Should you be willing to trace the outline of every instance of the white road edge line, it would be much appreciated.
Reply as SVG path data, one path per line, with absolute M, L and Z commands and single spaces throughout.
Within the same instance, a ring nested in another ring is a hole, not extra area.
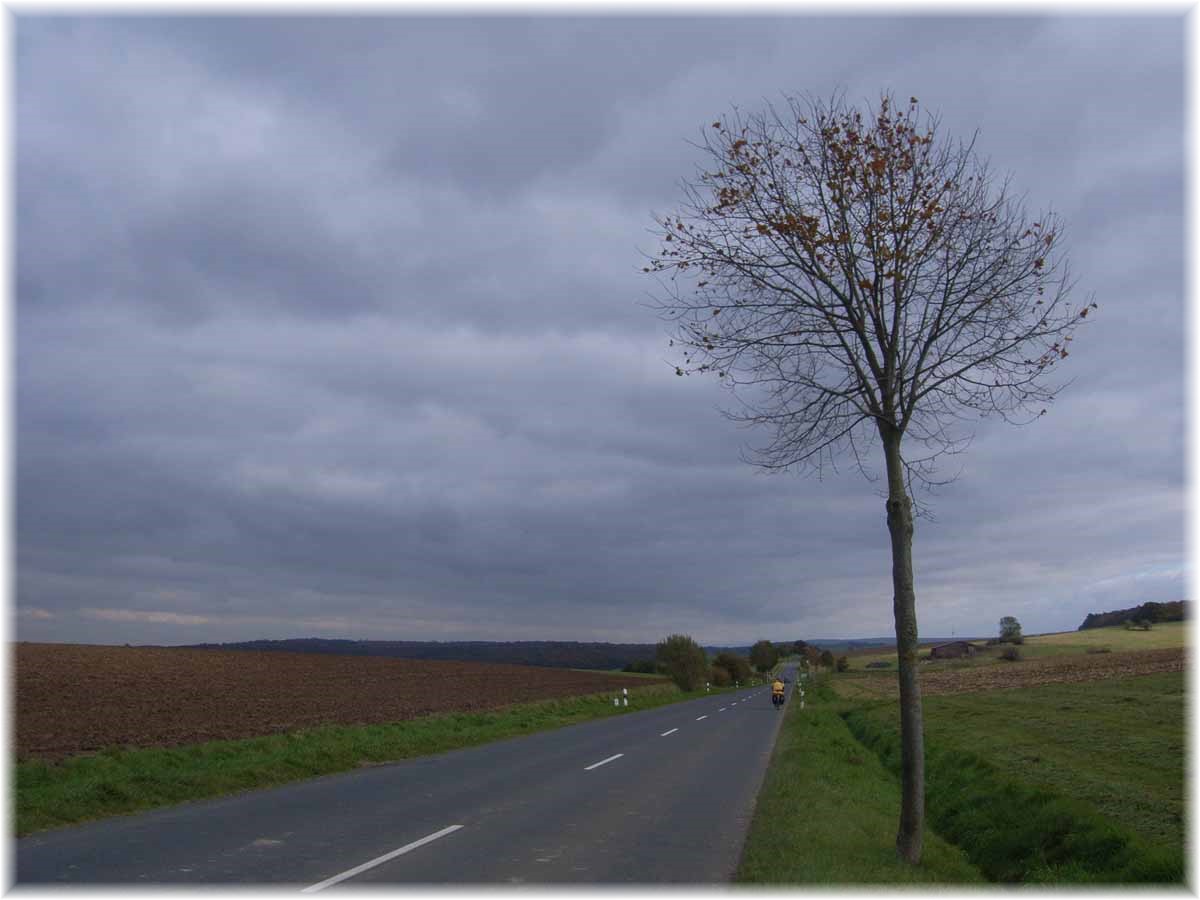
M 338 883 L 408 852 L 462 828 L 462 825 L 452 825 L 429 835 L 323 881 L 305 888 L 300 892 L 305 893 L 315 892 Z
M 667 736 L 678 731 L 680 729 L 676 728 L 674 728 L 661 734 L 660 736 Z
M 704 719 L 707 718 L 707 714 L 705 715 L 703 715 L 697 718 L 696 721 L 699 721 Z
M 585 767 L 585 771 L 591 770 L 615 760 L 623 756 L 623 754 L 619 753 L 612 756 L 588 766 Z

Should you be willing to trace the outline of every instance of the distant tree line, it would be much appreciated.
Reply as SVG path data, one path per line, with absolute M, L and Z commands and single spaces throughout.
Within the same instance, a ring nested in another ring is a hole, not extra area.
M 506 642 L 482 641 L 402 641 L 302 638 L 298 639 L 263 639 L 241 642 L 188 645 L 193 649 L 300 652 L 431 660 L 444 660 L 623 671 L 668 675 L 656 644 L 558 641 L 528 641 Z M 716 666 L 729 675 L 732 681 L 747 681 L 753 665 L 763 672 L 772 668 L 780 658 L 792 655 L 819 657 L 819 650 L 799 640 L 774 643 L 763 639 L 751 647 L 696 647 L 705 657 L 704 667 Z M 722 677 L 707 669 L 706 680 L 719 684 Z
M 305 638 L 301 639 L 263 640 L 221 644 L 199 644 L 192 647 L 204 649 L 299 652 L 430 660 L 445 660 L 607 670 L 620 669 L 634 663 L 654 658 L 655 644 L 626 644 L 591 642 L 543 641 L 498 642 L 482 641 L 439 642 L 358 640 Z
M 652 672 L 668 676 L 682 689 L 687 691 L 696 690 L 708 683 L 718 687 L 748 683 L 756 673 L 764 674 L 776 667 L 781 658 L 797 655 L 813 664 L 833 665 L 832 653 L 818 649 L 801 640 L 775 643 L 765 639 L 758 641 L 745 653 L 729 648 L 722 649 L 710 659 L 704 648 L 687 635 L 674 634 L 656 644 L 654 659 L 637 661 L 625 667 L 626 672 Z
M 1160 603 L 1151 601 L 1132 608 L 1099 613 L 1089 613 L 1077 630 L 1081 630 L 1135 623 L 1153 623 L 1185 620 L 1187 613 L 1187 601 L 1175 601 Z
M 830 671 L 847 672 L 851 666 L 847 656 L 836 657 L 827 647 L 823 649 L 802 640 L 776 643 L 763 639 L 752 645 L 746 655 L 729 649 L 722 650 L 711 658 L 701 646 L 689 636 L 675 633 L 656 644 L 654 658 L 635 662 L 626 666 L 624 671 L 662 674 L 670 678 L 684 691 L 698 690 L 707 683 L 717 687 L 748 683 L 756 673 L 764 677 L 785 657 L 799 657 L 803 665 L 811 669 L 823 668 Z

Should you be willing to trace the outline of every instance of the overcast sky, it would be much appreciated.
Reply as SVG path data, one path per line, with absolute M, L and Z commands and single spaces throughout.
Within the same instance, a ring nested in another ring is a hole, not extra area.
M 691 143 L 717 115 L 803 91 L 867 102 L 885 88 L 941 114 L 944 134 L 970 137 L 1034 210 L 1061 214 L 1079 302 L 1093 293 L 1100 310 L 1078 333 L 1062 373 L 1076 378 L 1045 417 L 1024 429 L 988 422 L 949 471 L 960 479 L 923 500 L 937 518 L 918 521 L 913 550 L 921 634 L 994 635 L 1001 616 L 1016 615 L 1028 633 L 1074 629 L 1088 612 L 1184 598 L 1184 31 L 1180 16 L 1104 17 L 642 17 L 96 18 L 19 16 L 15 23 L 15 638 L 42 641 L 168 644 L 267 638 L 655 640 L 682 631 L 710 644 L 892 633 L 890 555 L 882 495 L 851 464 L 823 478 L 757 472 L 738 456 L 756 438 L 719 415 L 728 399 L 711 379 L 675 377 L 667 328 L 646 305 L 656 285 L 641 273 L 654 216 L 679 206 L 681 180 L 703 161 Z

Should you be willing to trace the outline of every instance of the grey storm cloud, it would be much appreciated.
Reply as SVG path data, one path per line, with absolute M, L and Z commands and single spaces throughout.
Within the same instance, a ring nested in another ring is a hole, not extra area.
M 762 474 L 738 459 L 757 439 L 718 414 L 734 402 L 711 381 L 675 378 L 666 327 L 648 306 L 657 286 L 641 273 L 655 214 L 671 211 L 701 160 L 693 144 L 714 116 L 804 92 L 868 100 L 887 88 L 938 111 L 945 133 L 971 140 L 1035 211 L 1051 207 L 1065 218 L 1078 300 L 1093 295 L 1101 310 L 1080 334 L 1065 373 L 1075 379 L 1043 420 L 1019 429 L 982 421 L 970 449 L 946 463 L 956 481 L 922 498 L 933 518 L 919 520 L 914 548 L 922 632 L 991 634 L 1002 615 L 1017 615 L 1028 632 L 1074 628 L 1088 612 L 1184 596 L 1184 45 L 1178 17 L 1138 17 L 437 17 L 395 14 L 358 18 L 18 16 L 15 27 L 15 317 L 16 634 L 23 640 L 174 643 L 315 635 L 361 638 L 652 640 L 682 630 L 709 642 L 890 633 L 890 564 L 880 488 L 847 463 L 818 477 Z

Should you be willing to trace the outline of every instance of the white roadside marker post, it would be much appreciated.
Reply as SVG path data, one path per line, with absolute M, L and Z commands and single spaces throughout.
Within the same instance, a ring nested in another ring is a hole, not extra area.
M 615 707 L 619 706 L 619 698 L 615 697 L 613 702 Z
M 627 688 L 622 688 L 623 695 L 623 704 L 626 708 L 628 705 L 628 692 Z

